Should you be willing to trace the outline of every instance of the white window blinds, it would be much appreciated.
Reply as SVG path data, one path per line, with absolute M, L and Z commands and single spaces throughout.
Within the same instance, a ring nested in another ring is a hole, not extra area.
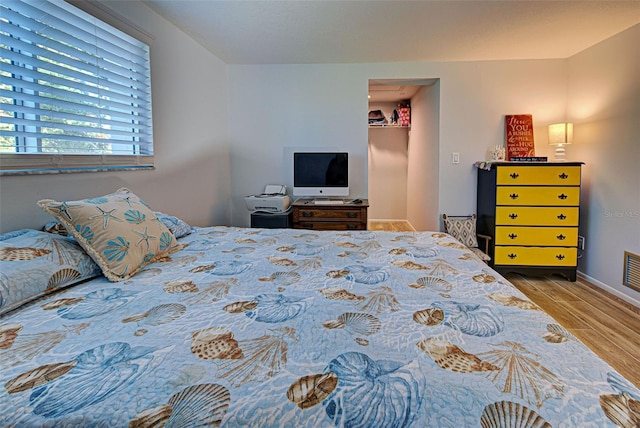
M 0 2 L 0 164 L 2 173 L 49 172 L 138 167 L 152 167 L 153 157 L 149 46 L 65 2 L 54 0 L 25 1 L 13 0 Z

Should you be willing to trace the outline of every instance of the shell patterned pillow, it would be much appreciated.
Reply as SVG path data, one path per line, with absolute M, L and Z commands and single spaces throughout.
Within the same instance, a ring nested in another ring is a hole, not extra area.
M 41 200 L 37 203 L 42 209 L 57 218 L 66 228 L 100 267 L 107 278 L 112 281 L 121 281 L 131 277 L 147 264 L 157 261 L 182 248 L 172 233 L 158 218 L 145 202 L 128 189 L 122 188 L 111 194 L 89 199 L 70 201 Z
M 58 235 L 30 229 L 23 229 L 18 231 L 10 232 L 0 235 L 0 314 L 16 308 L 34 299 L 57 290 L 100 275 L 100 269 L 74 239 Z
M 174 235 L 178 239 L 192 233 L 193 229 L 190 225 L 183 220 L 177 217 L 166 214 L 162 212 L 155 211 L 154 213 L 157 217 Z

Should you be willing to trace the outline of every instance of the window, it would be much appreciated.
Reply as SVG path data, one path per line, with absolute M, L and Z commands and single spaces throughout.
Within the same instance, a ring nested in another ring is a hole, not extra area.
M 14 0 L 0 3 L 0 171 L 5 174 L 99 170 L 123 168 L 152 168 L 153 152 L 149 45 L 60 0 L 32 1 Z

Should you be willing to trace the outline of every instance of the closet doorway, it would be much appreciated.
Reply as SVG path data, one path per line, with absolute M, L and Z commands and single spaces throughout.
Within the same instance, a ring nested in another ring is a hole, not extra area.
M 439 103 L 440 83 L 438 79 L 369 79 L 368 179 L 369 219 L 373 222 L 405 222 L 416 230 L 439 230 L 438 205 Z M 410 110 L 410 123 L 401 120 L 402 113 L 406 113 L 406 105 Z

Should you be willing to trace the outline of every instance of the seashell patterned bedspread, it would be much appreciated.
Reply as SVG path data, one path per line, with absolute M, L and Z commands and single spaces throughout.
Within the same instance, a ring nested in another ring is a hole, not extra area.
M 109 283 L 103 276 L 47 297 L 0 318 L 0 426 L 126 426 L 397 427 L 448 427 L 639 426 L 640 392 L 500 276 L 447 235 L 439 233 L 334 232 L 204 227 L 179 241 L 187 246 L 168 260 L 150 265 L 127 282 Z

